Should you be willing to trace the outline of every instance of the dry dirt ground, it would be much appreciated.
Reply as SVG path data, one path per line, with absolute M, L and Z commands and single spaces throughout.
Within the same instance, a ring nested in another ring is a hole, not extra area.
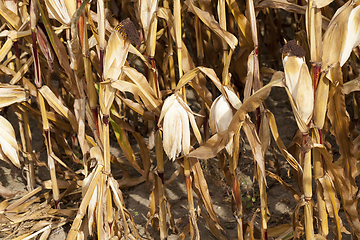
M 235 219 L 231 211 L 230 202 L 231 190 L 224 179 L 219 167 L 217 158 L 208 160 L 201 160 L 205 176 L 216 212 L 227 235 L 228 239 L 236 239 L 237 235 Z M 275 226 L 285 223 L 291 223 L 291 214 L 295 207 L 295 202 L 290 193 L 285 190 L 280 184 L 272 179 L 267 178 L 268 207 L 270 212 L 269 227 Z M 297 128 L 286 93 L 283 89 L 277 88 L 272 90 L 270 97 L 266 100 L 266 104 L 269 110 L 274 113 L 279 131 L 280 136 L 287 147 L 295 133 Z M 249 220 L 260 204 L 257 183 L 253 181 L 253 160 L 250 148 L 245 140 L 238 168 L 241 177 L 243 198 L 246 211 L 245 218 Z M 149 191 L 145 182 L 136 186 L 123 190 L 126 207 L 132 215 L 142 238 L 149 239 L 144 229 L 148 220 L 147 216 L 149 201 Z M 180 174 L 173 182 L 166 187 L 166 193 L 174 216 L 177 223 L 177 227 L 181 233 L 188 222 L 187 198 L 184 177 Z M 20 195 L 26 191 L 24 177 L 20 171 L 15 171 L 15 174 L 10 174 L 11 169 L 8 164 L 0 162 L 0 181 L 3 186 Z M 296 185 L 293 179 L 288 176 L 289 165 L 285 161 L 278 150 L 273 140 L 271 145 L 274 146 L 274 150 L 269 149 L 266 155 L 267 162 L 265 167 L 271 171 L 275 170 L 269 166 L 269 161 L 274 161 L 276 155 L 279 159 L 280 173 L 281 177 L 288 183 Z M 42 157 L 45 153 L 41 132 L 37 126 L 37 122 L 32 121 L 33 136 L 33 148 L 37 151 L 42 151 Z M 200 217 L 198 221 L 198 225 L 202 239 L 216 239 L 207 228 L 204 220 Z M 65 239 L 69 226 L 54 230 L 49 239 Z M 165 166 L 165 180 L 169 179 L 171 175 L 178 167 L 176 162 L 167 162 Z M 148 232 L 152 238 L 159 239 L 159 234 L 149 225 L 147 228 Z M 46 169 L 40 169 L 41 174 L 39 176 L 42 180 L 51 179 Z M 169 230 L 169 240 L 174 239 L 178 239 L 178 235 L 174 234 Z M 121 151 L 113 147 L 113 154 L 121 156 Z M 14 119 L 13 113 L 9 110 L 8 115 L 8 119 Z M 115 178 L 121 178 L 121 172 L 114 173 Z M 134 171 L 130 171 L 133 178 L 138 174 Z M 17 132 L 17 124 L 15 121 L 13 124 Z M 194 193 L 195 204 L 197 204 L 197 197 Z M 257 226 L 260 220 L 257 216 L 256 220 Z

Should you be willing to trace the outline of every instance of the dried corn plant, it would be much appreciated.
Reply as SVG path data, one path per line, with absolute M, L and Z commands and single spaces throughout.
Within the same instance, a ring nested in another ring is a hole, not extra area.
M 71 225 L 66 239 L 87 239 L 90 235 L 102 239 L 141 239 L 137 226 L 126 206 L 121 189 L 146 182 L 149 193 L 148 223 L 159 232 L 160 239 L 167 239 L 170 228 L 182 240 L 189 234 L 191 239 L 202 239 L 198 225 L 199 219 L 203 219 L 216 239 L 229 239 L 215 210 L 201 162 L 210 158 L 218 158 L 219 168 L 231 190 L 231 210 L 236 223 L 238 239 L 301 239 L 326 239 L 332 230 L 338 240 L 345 234 L 351 234 L 352 239 L 360 239 L 358 179 L 360 134 L 357 129 L 359 99 L 360 15 L 360 0 L 343 1 L 319 0 L 299 1 L 271 0 L 254 1 L 228 0 L 209 1 L 177 0 L 98 1 L 52 0 L 0 0 L 1 29 L 0 70 L 3 77 L 0 86 L 0 107 L 4 116 L 0 116 L 0 158 L 24 172 L 28 192 L 15 197 L 1 188 L 0 195 L 5 199 L 0 203 L 1 231 L 9 239 L 48 238 L 51 231 L 66 224 Z M 279 134 L 275 115 L 264 105 L 273 87 L 284 88 L 287 94 L 281 97 L 289 100 L 298 131 L 287 149 Z M 291 220 L 285 225 L 269 226 L 270 213 L 267 200 L 267 180 L 274 179 L 292 194 L 296 203 Z M 260 197 L 259 209 L 253 212 L 251 218 L 245 218 L 240 177 L 241 144 L 244 140 L 249 144 L 254 162 L 251 167 Z M 180 172 L 185 177 L 189 221 L 182 229 L 176 224 L 166 192 L 167 182 L 173 181 Z M 266 162 L 265 155 L 273 140 L 288 165 L 296 186 L 286 183 Z M 31 147 L 35 127 L 42 129 L 47 162 Z M 111 139 L 116 139 L 127 161 L 116 158 L 110 151 Z M 9 111 L 15 112 L 19 127 L 19 138 L 5 114 Z M 167 181 L 164 175 L 168 165 L 176 160 L 178 168 Z M 40 182 L 37 177 L 41 166 L 48 168 L 50 180 Z M 139 178 L 131 177 L 124 165 L 132 168 L 140 174 Z M 115 168 L 124 172 L 123 179 L 116 179 L 112 174 Z M 114 3 L 121 10 L 115 16 L 111 9 Z M 193 110 L 194 101 L 200 106 L 200 110 Z M 38 126 L 31 124 L 29 119 L 36 119 Z M 339 216 L 340 211 L 345 212 L 345 219 Z M 254 222 L 259 211 L 260 221 Z M 339 154 L 333 154 L 332 149 L 338 149 Z M 195 98 L 187 97 L 194 92 Z

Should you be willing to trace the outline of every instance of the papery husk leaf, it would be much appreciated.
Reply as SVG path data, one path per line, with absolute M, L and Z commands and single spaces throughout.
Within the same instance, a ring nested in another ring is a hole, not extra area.
M 344 48 L 344 46 L 348 32 L 348 26 L 347 28 L 348 21 L 348 17 L 352 9 L 351 2 L 350 0 L 337 10 L 324 34 L 323 39 L 323 49 L 324 49 L 322 57 L 322 71 L 327 69 L 335 64 L 340 60 L 340 56 L 341 52 Z M 335 48 L 332 46 L 338 46 Z
M 99 101 L 100 109 L 102 113 L 104 116 L 108 116 L 110 113 L 110 109 L 112 105 L 115 98 L 115 94 L 116 90 L 115 88 L 111 86 L 111 82 L 109 79 L 108 81 L 104 81 L 100 83 L 99 92 Z
M 247 113 L 252 111 L 259 107 L 262 102 L 267 98 L 270 93 L 273 86 L 282 86 L 282 78 L 276 79 L 260 89 L 256 92 L 249 98 L 245 101 L 237 111 L 232 120 L 229 126 L 228 130 L 216 134 L 207 141 L 204 145 L 193 151 L 187 157 L 193 157 L 203 159 L 207 159 L 213 157 L 224 148 L 244 121 Z
M 71 17 L 69 14 L 64 1 L 62 0 L 58 1 L 50 0 L 45 0 L 45 3 L 48 10 L 51 15 L 58 21 L 64 25 L 70 25 L 71 21 Z
M 20 103 L 28 100 L 29 98 L 29 92 L 25 90 L 25 89 L 18 86 L 11 85 L 5 84 L 0 84 L 0 108 L 6 107 L 11 105 L 15 103 Z
M 293 92 L 292 94 L 294 96 L 297 108 L 301 117 L 306 124 L 308 124 L 312 118 L 314 106 L 314 92 L 311 77 L 308 69 L 306 65 L 307 64 L 302 64 L 299 75 L 298 88 L 295 97 Z
M 348 21 L 348 27 L 347 31 L 348 35 L 346 37 L 344 47 L 341 52 L 339 62 L 342 67 L 349 57 L 352 51 L 352 49 L 360 44 L 360 5 L 358 6 L 352 6 L 350 7 L 354 7 L 351 12 Z
M 234 50 L 238 42 L 237 38 L 232 34 L 231 33 L 226 31 L 220 27 L 219 23 L 214 19 L 214 17 L 207 12 L 200 9 L 195 6 L 191 1 L 187 1 L 190 11 L 191 11 L 201 19 L 203 23 L 207 26 L 213 31 L 223 40 L 230 46 L 230 48 Z
M 159 120 L 159 124 L 163 121 L 163 146 L 164 150 L 170 159 L 173 160 L 181 153 L 188 154 L 190 150 L 190 132 L 188 115 L 186 110 L 180 102 L 183 101 L 180 97 L 174 94 L 165 100 L 161 114 Z
M 126 60 L 129 49 L 130 42 L 129 41 L 125 41 L 119 32 L 115 31 L 111 34 L 111 35 L 108 41 L 104 58 L 104 80 L 112 79 L 116 81 L 119 77 L 122 71 L 121 70 Z
M 0 116 L 0 128 L 2 133 L 0 136 L 0 149 L 1 147 L 0 158 L 3 159 L 9 159 L 16 167 L 20 168 L 20 162 L 18 154 L 18 147 L 16 139 L 15 132 L 11 124 L 7 119 L 2 116 Z
M 66 118 L 69 121 L 75 132 L 77 132 L 78 127 L 76 119 L 73 113 L 61 102 L 51 90 L 48 86 L 43 86 L 43 87 L 39 89 L 39 91 L 43 96 L 51 107 L 59 114 Z
M 321 74 L 321 75 L 317 88 L 315 95 L 314 111 L 313 120 L 315 127 L 322 129 L 324 125 L 327 109 L 329 90 L 329 81 L 325 76 L 325 74 Z
M 310 128 L 307 125 L 304 121 L 301 115 L 298 110 L 298 108 L 288 88 L 286 86 L 285 89 L 288 95 L 290 102 L 295 118 L 296 121 L 300 131 L 305 134 L 306 133 L 308 132 Z

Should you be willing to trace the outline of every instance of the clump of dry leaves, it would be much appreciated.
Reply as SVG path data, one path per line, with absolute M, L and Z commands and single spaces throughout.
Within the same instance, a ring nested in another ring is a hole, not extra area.
M 212 234 L 218 239 L 228 239 L 215 211 L 200 164 L 201 159 L 218 157 L 221 168 L 232 191 L 233 211 L 239 239 L 254 239 L 254 218 L 250 221 L 244 220 L 238 169 L 241 137 L 245 137 L 250 145 L 254 161 L 253 170 L 260 192 L 260 223 L 261 239 L 275 238 L 280 239 L 326 239 L 331 228 L 339 240 L 345 232 L 355 239 L 360 239 L 359 204 L 358 187 L 355 180 L 358 175 L 359 135 L 356 129 L 360 89 L 358 65 L 360 37 L 360 1 L 322 0 L 297 1 L 271 0 L 254 1 L 228 0 L 209 1 L 177 0 L 99 1 L 51 0 L 0 0 L 1 29 L 0 70 L 4 77 L 0 87 L 0 108 L 15 112 L 19 123 L 20 139 L 16 139 L 13 127 L 6 117 L 0 116 L 0 158 L 25 172 L 28 193 L 15 198 L 5 187 L 0 188 L 4 200 L 0 203 L 1 231 L 9 239 L 47 238 L 52 230 L 67 224 L 72 225 L 66 239 L 86 239 L 90 235 L 103 239 L 141 239 L 131 215 L 124 203 L 121 185 L 134 186 L 145 180 L 150 191 L 149 223 L 160 232 L 160 239 L 167 239 L 168 228 L 177 229 L 165 196 L 164 175 L 167 160 L 177 161 L 186 180 L 189 216 L 188 224 L 179 234 L 181 239 L 190 234 L 191 239 L 200 239 L 201 235 L 197 226 L 198 218 L 204 218 Z M 299 130 L 288 150 L 278 133 L 275 117 L 264 104 L 273 87 L 285 88 Z M 269 215 L 267 204 L 267 177 L 275 178 L 287 190 L 291 191 L 296 203 L 291 222 L 271 228 L 267 226 Z M 272 137 L 275 141 L 281 153 L 291 167 L 298 191 L 266 167 L 264 157 Z M 128 162 L 141 176 L 140 180 L 132 179 L 128 173 L 121 179 L 115 179 L 111 173 L 114 166 L 124 170 L 122 162 L 110 153 L 110 135 L 115 136 Z M 32 148 L 32 128 L 29 124 L 29 117 L 36 119 L 42 128 L 47 154 L 47 162 L 40 161 L 39 156 Z M 39 186 L 35 180 L 37 167 L 44 165 L 49 169 L 51 179 Z M 327 147 L 330 134 L 335 137 L 340 156 L 335 158 Z M 195 113 L 189 106 L 187 95 L 192 90 L 201 109 Z M 80 203 L 74 206 L 60 206 L 59 202 L 67 198 L 78 198 Z M 135 139 L 140 150 L 138 159 L 129 140 L 129 134 Z M 197 194 L 198 208 L 195 208 L 193 192 Z M 348 221 L 350 233 L 343 227 L 343 221 Z M 345 97 L 353 100 L 347 110 Z M 345 211 L 346 220 L 339 217 L 339 211 Z M 347 111 L 353 112 L 353 124 Z M 150 150 L 156 152 L 153 160 Z

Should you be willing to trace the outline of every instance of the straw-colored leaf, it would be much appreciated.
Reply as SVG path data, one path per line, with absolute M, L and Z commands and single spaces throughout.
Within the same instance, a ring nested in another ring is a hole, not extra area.
M 22 88 L 17 86 L 4 84 L 1 84 L 0 87 L 0 108 L 4 108 L 3 107 L 9 106 L 15 103 L 20 103 L 28 100 L 29 98 L 29 92 Z
M 261 1 L 256 7 L 257 9 L 255 10 L 260 10 L 266 8 L 282 9 L 288 12 L 291 12 L 301 14 L 305 14 L 306 10 L 306 8 L 302 6 L 289 2 L 285 0 L 263 0 L 265 1 Z
M 78 127 L 76 119 L 74 115 L 56 96 L 51 90 L 48 86 L 43 86 L 39 91 L 43 96 L 51 107 L 59 114 L 66 118 L 70 123 L 75 131 L 77 132 L 77 129 Z
M 221 27 L 218 22 L 213 18 L 215 17 L 209 14 L 209 13 L 198 8 L 191 2 L 193 1 L 187 1 L 190 10 L 200 18 L 206 26 L 207 26 L 213 31 L 230 46 L 230 48 L 234 50 L 238 42 L 237 38 L 232 34 L 221 28 Z
M 20 28 L 21 24 L 21 20 L 19 16 L 5 6 L 4 1 L 0 1 L 0 14 L 5 20 L 7 22 L 16 30 L 17 30 Z
M 1 133 L 0 140 L 0 149 L 1 147 L 0 155 L 1 159 L 9 159 L 16 167 L 20 168 L 20 162 L 18 154 L 18 147 L 16 139 L 14 130 L 10 122 L 2 116 L 0 116 L 0 126 L 2 134 Z
M 339 147 L 340 154 L 344 157 L 345 161 L 343 161 L 343 169 L 344 167 L 346 177 L 351 178 L 356 177 L 356 160 L 353 154 L 353 145 L 351 139 L 348 138 L 349 125 L 350 119 L 345 106 L 345 98 L 343 92 L 343 81 L 339 64 L 338 63 L 334 73 L 335 77 L 336 85 L 331 84 L 328 108 L 328 116 L 332 125 L 332 133 L 336 136 L 336 141 Z

